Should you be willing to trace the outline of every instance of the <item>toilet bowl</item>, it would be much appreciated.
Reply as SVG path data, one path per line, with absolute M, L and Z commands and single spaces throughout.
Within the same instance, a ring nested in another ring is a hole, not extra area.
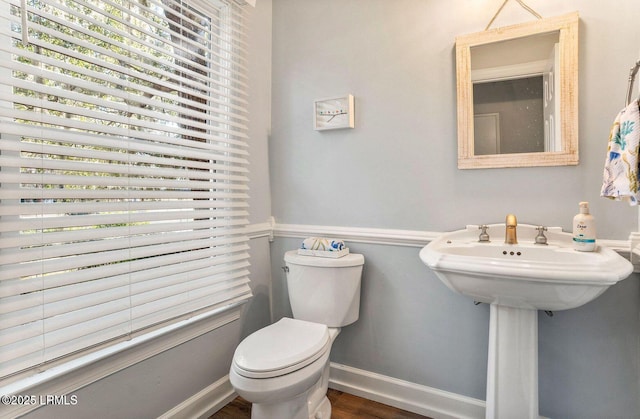
M 239 395 L 252 404 L 252 419 L 329 419 L 331 415 L 331 404 L 326 396 L 329 378 L 329 357 L 332 345 L 342 327 L 355 322 L 359 316 L 361 274 L 365 258 L 361 255 L 352 254 L 333 260 L 311 256 L 302 256 L 293 251 L 285 253 L 288 292 L 294 318 L 285 318 L 250 335 L 239 344 L 235 352 L 229 375 L 231 384 Z
M 287 419 L 330 418 L 330 405 L 326 396 L 328 385 L 330 347 L 341 329 L 335 328 L 328 328 L 324 325 L 288 318 L 283 318 L 278 322 L 266 327 L 251 335 L 237 347 L 230 373 L 231 384 L 239 395 L 252 403 L 252 418 L 280 418 Z

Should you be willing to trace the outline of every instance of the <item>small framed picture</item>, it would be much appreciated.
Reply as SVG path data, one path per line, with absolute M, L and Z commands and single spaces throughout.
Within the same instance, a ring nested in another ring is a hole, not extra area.
M 314 103 L 314 130 L 323 130 L 349 128 L 355 128 L 354 109 L 354 96 L 350 94 L 345 96 L 316 100 Z

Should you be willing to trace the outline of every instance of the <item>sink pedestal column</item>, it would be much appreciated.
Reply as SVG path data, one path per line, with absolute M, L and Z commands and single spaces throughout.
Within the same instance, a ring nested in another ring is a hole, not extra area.
M 537 310 L 515 308 L 491 304 L 490 309 L 490 318 L 487 383 L 486 419 L 538 419 L 538 337 Z

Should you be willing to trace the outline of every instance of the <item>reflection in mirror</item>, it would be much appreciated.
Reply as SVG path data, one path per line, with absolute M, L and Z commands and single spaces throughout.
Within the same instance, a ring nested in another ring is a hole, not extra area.
M 538 76 L 505 80 L 500 80 L 484 83 L 474 83 L 473 88 L 474 138 L 474 155 L 520 153 L 545 151 L 545 128 L 543 97 L 543 76 Z
M 556 109 L 554 93 L 560 90 L 553 87 L 555 64 L 558 59 L 559 30 L 553 32 L 471 47 L 471 76 L 473 88 L 474 140 L 474 155 L 501 154 L 553 151 L 560 151 L 560 144 L 555 144 L 556 121 L 560 121 L 555 114 Z M 495 127 L 486 123 L 488 114 L 503 116 Z
M 456 41 L 457 67 L 459 168 L 542 166 L 577 164 L 577 34 L 578 14 L 573 14 L 458 37 Z

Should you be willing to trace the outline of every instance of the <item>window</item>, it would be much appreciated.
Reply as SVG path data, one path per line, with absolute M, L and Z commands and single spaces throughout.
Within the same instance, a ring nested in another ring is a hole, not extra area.
M 247 201 L 246 89 L 243 11 L 237 5 L 218 0 L 5 0 L 0 7 L 0 300 L 0 375 L 6 382 L 64 360 L 213 309 L 244 302 L 251 295 L 248 283 Z

